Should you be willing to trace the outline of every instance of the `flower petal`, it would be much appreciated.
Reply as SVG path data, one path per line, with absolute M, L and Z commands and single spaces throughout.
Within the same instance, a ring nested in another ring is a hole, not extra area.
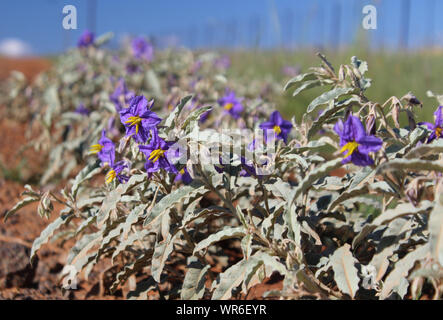
M 365 136 L 356 141 L 359 144 L 358 149 L 359 153 L 367 154 L 370 152 L 375 152 L 379 150 L 382 146 L 383 142 L 380 138 L 373 136 Z

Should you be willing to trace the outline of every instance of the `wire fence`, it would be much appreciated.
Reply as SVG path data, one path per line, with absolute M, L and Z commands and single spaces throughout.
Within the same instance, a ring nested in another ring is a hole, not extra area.
M 363 40 L 370 48 L 405 49 L 413 49 L 439 46 L 443 39 L 443 27 L 435 22 L 438 12 L 443 10 L 443 1 L 431 0 L 316 0 L 303 3 L 296 0 L 291 7 L 280 9 L 268 9 L 265 13 L 239 17 L 233 17 L 224 21 L 208 21 L 183 26 L 174 30 L 166 30 L 150 36 L 161 46 L 184 45 L 193 49 L 204 48 L 224 48 L 231 49 L 254 48 L 277 48 L 294 49 L 304 47 L 328 48 L 335 49 L 355 43 L 359 40 Z M 372 5 L 376 10 L 376 29 L 367 30 L 363 28 L 362 23 L 364 17 L 363 8 L 368 5 Z

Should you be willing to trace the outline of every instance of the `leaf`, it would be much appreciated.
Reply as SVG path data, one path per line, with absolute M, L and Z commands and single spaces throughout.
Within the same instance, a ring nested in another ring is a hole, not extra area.
M 435 197 L 435 205 L 430 215 L 428 224 L 429 236 L 429 241 L 431 253 L 434 259 L 439 262 L 442 267 L 443 265 L 443 195 L 440 188 L 441 184 L 436 188 Z
M 392 292 L 397 286 L 399 286 L 404 279 L 407 278 L 409 272 L 414 266 L 417 261 L 423 259 L 429 252 L 430 247 L 428 243 L 418 247 L 404 256 L 404 257 L 396 262 L 393 270 L 389 274 L 384 282 L 382 290 L 380 294 L 380 299 L 386 299 Z
M 245 260 L 247 260 L 250 258 L 252 251 L 252 246 L 251 248 L 252 240 L 252 234 L 247 234 L 241 241 L 241 246 L 243 254 Z
M 14 205 L 14 207 L 8 211 L 5 215 L 4 220 L 4 222 L 6 222 L 8 218 L 18 211 L 20 209 L 26 206 L 31 203 L 36 202 L 38 202 L 40 199 L 36 197 L 26 197 Z
M 308 81 L 316 79 L 316 77 L 315 73 L 305 73 L 296 76 L 288 81 L 284 87 L 284 91 L 286 91 L 291 88 L 293 87 L 300 82 L 304 81 Z
M 410 159 L 419 157 L 423 157 L 432 154 L 436 154 L 443 153 L 443 140 L 441 139 L 437 139 L 433 141 L 432 142 L 432 143 L 427 144 L 423 144 L 410 150 L 405 156 L 405 158 Z
M 433 203 L 427 200 L 422 201 L 418 207 L 416 207 L 409 203 L 403 203 L 396 206 L 395 208 L 387 210 L 378 216 L 372 223 L 373 225 L 377 226 L 384 225 L 390 222 L 395 219 L 408 215 L 414 214 L 421 214 L 428 213 L 433 207 Z
M 343 192 L 335 199 L 331 202 L 327 210 L 331 211 L 339 204 L 349 199 L 363 195 L 368 193 L 369 189 L 367 185 L 362 185 L 354 188 L 348 189 Z
M 243 226 L 239 227 L 226 227 L 214 234 L 212 234 L 208 237 L 197 244 L 194 249 L 194 254 L 203 249 L 206 248 L 215 243 L 223 240 L 235 238 L 241 238 L 245 236 L 246 234 L 245 230 Z
M 70 220 L 73 216 L 73 212 L 69 214 L 60 216 L 46 227 L 41 233 L 39 237 L 34 240 L 31 250 L 30 258 L 31 262 L 31 264 L 34 260 L 36 253 L 40 248 L 43 244 L 47 243 L 52 236 L 55 231 Z
M 155 281 L 160 282 L 160 277 L 164 267 L 165 263 L 173 249 L 173 245 L 175 240 L 179 233 L 172 234 L 174 235 L 168 234 L 168 237 L 161 243 L 157 243 L 154 249 L 154 252 L 152 258 L 151 269 L 151 273 Z
M 385 162 L 379 166 L 377 170 L 377 174 L 379 174 L 387 171 L 396 170 L 424 170 L 428 171 L 435 170 L 433 171 L 443 172 L 443 164 L 435 161 L 422 160 L 416 159 L 396 159 Z
M 145 236 L 149 234 L 149 231 L 144 229 L 145 230 L 137 231 L 131 234 L 125 239 L 124 240 L 120 240 L 119 244 L 117 245 L 114 252 L 113 252 L 111 260 L 114 261 L 115 257 L 116 257 L 121 253 L 126 250 L 137 241 L 142 241 L 142 240 Z
M 150 69 L 146 72 L 145 77 L 146 85 L 151 89 L 155 97 L 161 99 L 163 96 L 161 85 L 157 76 L 153 69 Z
M 136 258 L 134 262 L 131 263 L 124 266 L 123 270 L 119 272 L 116 276 L 116 280 L 113 283 L 110 288 L 111 293 L 112 293 L 117 289 L 118 285 L 124 283 L 129 277 L 148 265 L 152 255 L 152 251 L 150 251 L 142 254 Z
M 208 264 L 204 266 L 196 257 L 192 256 L 188 258 L 187 265 L 187 269 L 183 283 L 180 299 L 185 300 L 198 300 L 202 298 L 204 294 L 205 290 L 205 284 L 206 276 L 211 266 Z
M 338 87 L 340 88 L 336 88 L 324 93 L 312 101 L 309 105 L 306 112 L 308 113 L 312 113 L 318 106 L 329 103 L 330 100 L 334 100 L 343 95 L 351 94 L 356 89 L 352 88 L 342 88 Z
M 182 110 L 189 100 L 191 100 L 193 96 L 192 95 L 188 95 L 181 99 L 179 103 L 170 114 L 166 119 L 164 124 L 168 129 L 165 131 L 167 132 L 171 130 L 174 126 L 174 121 L 180 114 Z
M 212 107 L 210 106 L 207 106 L 199 108 L 191 113 L 186 119 L 182 125 L 181 128 L 184 129 L 191 123 L 193 122 L 197 122 L 202 114 L 212 109 Z
M 101 172 L 103 170 L 102 169 L 99 164 L 99 161 L 96 161 L 96 162 L 89 164 L 78 173 L 74 180 L 73 185 L 71 189 L 71 193 L 73 198 L 76 199 L 77 194 L 81 184 L 86 181 L 90 179 L 95 175 Z
M 232 297 L 232 290 L 237 287 L 241 284 L 245 277 L 244 275 L 246 271 L 246 265 L 249 263 L 256 263 L 256 260 L 241 260 L 230 267 L 221 274 L 219 276 L 219 283 L 212 296 L 212 300 L 226 300 Z
M 164 197 L 156 204 L 150 214 L 146 217 L 144 222 L 144 226 L 156 221 L 162 214 L 181 201 L 184 201 L 188 198 L 201 196 L 210 191 L 205 188 L 206 187 L 195 181 L 189 185 L 180 187 Z
M 331 117 L 344 108 L 349 106 L 361 104 L 361 100 L 359 96 L 352 96 L 352 97 L 335 103 L 331 105 L 321 113 L 311 126 L 308 131 L 308 139 L 312 138 L 317 131 L 320 130 L 323 124 L 324 123 L 331 119 Z
M 135 290 L 128 292 L 126 299 L 130 300 L 148 300 L 148 298 L 147 293 L 152 290 L 156 289 L 158 285 L 156 281 L 151 276 L 141 281 L 136 284 L 136 286 Z
M 358 275 L 358 271 L 354 264 L 359 262 L 353 257 L 349 244 L 345 244 L 345 245 L 334 251 L 330 259 L 330 262 L 334 272 L 334 279 L 339 289 L 343 292 L 349 295 L 354 298 L 357 291 L 359 287 L 358 284 L 360 280 Z
M 338 158 L 327 162 L 323 164 L 316 168 L 312 171 L 301 181 L 299 186 L 295 189 L 294 194 L 290 203 L 292 205 L 296 201 L 298 197 L 306 192 L 314 183 L 314 182 L 328 174 L 331 171 L 338 168 L 342 165 L 342 159 Z
M 308 89 L 314 88 L 323 84 L 327 82 L 326 81 L 316 80 L 310 80 L 302 83 L 299 87 L 295 89 L 292 95 L 294 97 L 301 93 L 302 92 Z

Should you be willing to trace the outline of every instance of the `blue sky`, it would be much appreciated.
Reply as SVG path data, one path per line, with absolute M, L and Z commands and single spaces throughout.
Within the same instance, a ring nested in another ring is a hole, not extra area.
M 292 47 L 302 44 L 306 45 L 327 46 L 337 43 L 348 44 L 352 42 L 358 30 L 362 31 L 370 40 L 373 46 L 380 46 L 396 48 L 399 42 L 401 23 L 401 5 L 403 0 L 225 0 L 221 1 L 209 0 L 144 0 L 97 0 L 96 33 L 101 34 L 108 31 L 115 32 L 114 47 L 124 37 L 130 35 L 150 35 L 158 39 L 173 38 L 185 45 L 193 47 L 229 46 L 233 47 L 258 46 L 266 48 L 291 44 Z M 29 45 L 33 54 L 48 54 L 60 52 L 66 48 L 74 45 L 81 32 L 86 28 L 91 27 L 88 11 L 92 0 L 1 0 L 0 5 L 0 42 L 8 38 L 19 39 Z M 443 12 L 443 0 L 411 0 L 409 47 L 415 47 L 429 44 L 432 37 L 434 44 L 439 45 L 443 39 L 443 26 L 436 20 L 438 12 Z M 65 31 L 62 27 L 62 8 L 69 4 L 76 5 L 78 17 L 78 30 Z M 367 4 L 373 4 L 377 9 L 377 30 L 366 30 L 361 29 L 362 7 Z M 340 17 L 340 26 L 337 28 L 337 17 Z

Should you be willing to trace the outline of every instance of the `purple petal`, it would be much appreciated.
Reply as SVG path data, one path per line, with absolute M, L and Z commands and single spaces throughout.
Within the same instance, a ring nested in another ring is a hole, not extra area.
M 383 142 L 380 138 L 373 136 L 366 136 L 357 141 L 358 145 L 359 143 L 358 150 L 359 152 L 364 154 L 368 154 L 370 152 L 375 152 L 379 150 L 382 146 Z
M 427 122 L 419 122 L 418 125 L 425 125 L 429 130 L 433 130 L 435 129 L 435 125 L 431 123 Z
M 363 154 L 357 151 L 354 151 L 350 157 L 349 157 L 353 164 L 360 166 L 366 166 L 371 165 L 374 163 L 373 159 L 366 154 Z
M 440 127 L 443 125 L 442 120 L 443 120 L 442 115 L 442 110 L 443 106 L 439 106 L 437 110 L 434 112 L 435 120 L 435 126 Z

